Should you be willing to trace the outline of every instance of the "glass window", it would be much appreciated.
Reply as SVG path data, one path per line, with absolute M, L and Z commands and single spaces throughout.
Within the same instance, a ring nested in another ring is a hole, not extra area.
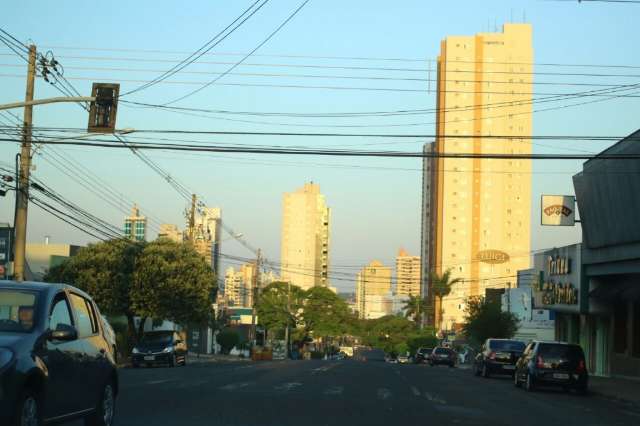
M 75 294 L 71 294 L 71 303 L 77 319 L 77 326 L 79 338 L 86 337 L 97 333 L 97 322 L 93 314 L 92 310 L 89 306 L 88 301 L 82 297 Z
M 56 330 L 60 324 L 69 325 L 69 326 L 73 325 L 69 308 L 66 298 L 60 297 L 53 305 L 49 319 L 49 328 L 52 330 Z
M 523 351 L 525 347 L 524 343 L 520 341 L 502 340 L 492 340 L 489 345 L 491 350 L 496 351 Z
M 13 332 L 30 332 L 35 322 L 35 311 L 36 297 L 35 293 L 27 291 L 20 291 L 4 289 L 0 291 L 0 331 Z

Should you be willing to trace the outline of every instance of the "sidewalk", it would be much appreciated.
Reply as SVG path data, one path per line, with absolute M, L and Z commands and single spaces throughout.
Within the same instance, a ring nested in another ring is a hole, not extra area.
M 594 394 L 602 396 L 606 398 L 613 399 L 634 404 L 640 407 L 640 380 L 617 378 L 597 377 L 591 376 L 589 379 L 589 385 L 590 391 Z
M 253 361 L 249 358 L 241 358 L 237 356 L 216 354 L 200 354 L 189 352 L 187 363 L 208 362 L 250 362 Z

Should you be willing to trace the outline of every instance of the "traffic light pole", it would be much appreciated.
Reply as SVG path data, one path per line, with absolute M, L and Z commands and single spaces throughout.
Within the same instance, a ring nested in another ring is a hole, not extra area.
M 27 80 L 23 121 L 23 135 L 21 149 L 19 173 L 16 195 L 17 196 L 15 221 L 14 274 L 16 281 L 24 281 L 25 277 L 25 265 L 27 218 L 30 179 L 31 153 L 32 122 L 34 87 L 36 71 L 36 46 L 32 44 L 29 48 L 29 59 Z

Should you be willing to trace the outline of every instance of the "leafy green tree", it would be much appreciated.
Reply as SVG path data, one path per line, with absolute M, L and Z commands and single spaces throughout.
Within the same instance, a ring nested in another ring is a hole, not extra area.
M 137 314 L 130 298 L 136 260 L 144 248 L 144 243 L 135 243 L 121 238 L 95 244 L 91 244 L 81 250 L 74 256 L 51 268 L 44 277 L 45 281 L 71 284 L 85 291 L 92 296 L 103 312 L 115 315 L 124 315 L 127 319 L 130 341 L 137 342 L 138 335 L 135 327 L 134 318 Z
M 325 287 L 316 286 L 311 288 L 305 292 L 306 299 L 304 303 L 303 312 L 303 320 L 305 330 L 308 334 L 312 332 L 315 337 L 334 337 L 346 334 L 350 331 L 351 325 L 355 318 L 351 313 L 345 301 L 339 297 L 332 291 Z
M 404 303 L 402 308 L 407 318 L 412 317 L 417 324 L 420 321 L 421 315 L 423 311 L 424 301 L 420 296 L 416 296 L 410 295 L 408 299 Z
M 226 329 L 221 331 L 217 334 L 216 339 L 217 343 L 221 346 L 222 353 L 228 354 L 235 346 L 237 346 L 240 341 L 240 337 L 237 331 L 229 329 Z
M 185 325 L 191 322 L 203 323 L 209 320 L 212 313 L 211 305 L 216 287 L 215 276 L 212 270 L 203 257 L 196 252 L 190 245 L 178 243 L 165 239 L 161 239 L 148 243 L 138 257 L 134 270 L 130 298 L 135 312 L 142 318 L 161 318 Z
M 261 290 L 256 306 L 259 322 L 269 330 L 277 331 L 285 329 L 288 324 L 291 329 L 296 327 L 300 321 L 300 312 L 305 300 L 305 293 L 300 287 L 284 282 L 273 282 Z
M 502 311 L 500 304 L 496 302 L 489 302 L 483 297 L 472 297 L 467 300 L 465 311 L 465 322 L 462 329 L 463 333 L 468 337 L 470 341 L 477 345 L 481 344 L 488 338 L 512 338 L 517 331 L 519 322 L 517 318 L 513 313 Z
M 399 316 L 388 315 L 377 319 L 365 320 L 361 327 L 361 337 L 364 344 L 370 346 L 381 349 L 390 353 L 395 351 L 396 346 L 402 343 L 406 343 L 409 336 L 415 335 L 418 331 L 416 324 L 406 318 Z
M 422 347 L 430 347 L 432 348 L 438 345 L 438 340 L 433 329 L 429 330 L 423 330 L 422 333 L 411 336 L 407 339 L 407 344 L 409 348 L 410 353 L 415 354 L 418 349 Z
M 440 324 L 435 325 L 439 328 L 442 321 L 444 311 L 443 310 L 443 298 L 450 294 L 453 285 L 457 283 L 462 282 L 462 278 L 451 279 L 451 269 L 448 269 L 441 275 L 434 272 L 430 273 L 431 291 L 434 297 L 433 302 L 435 303 L 437 297 L 439 304 L 439 320 Z M 435 314 L 435 306 L 433 311 Z

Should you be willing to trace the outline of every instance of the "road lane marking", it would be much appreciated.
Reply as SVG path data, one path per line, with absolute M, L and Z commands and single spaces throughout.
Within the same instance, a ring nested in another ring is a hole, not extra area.
M 446 404 L 446 401 L 440 398 L 436 395 L 434 395 L 428 392 L 425 392 L 424 394 L 426 398 L 427 399 L 432 402 L 440 404 Z
M 242 382 L 238 383 L 232 383 L 218 388 L 221 390 L 234 390 L 246 387 L 250 385 L 250 382 Z
M 411 389 L 414 395 L 416 396 L 420 396 L 421 393 L 420 392 L 415 386 L 411 386 Z
M 385 400 L 391 397 L 391 393 L 388 389 L 384 388 L 379 388 L 377 391 L 377 395 L 378 399 Z
M 302 386 L 302 383 L 296 382 L 291 382 L 276 386 L 273 388 L 278 391 L 286 391 L 286 392 L 296 388 Z
M 343 392 L 344 388 L 341 386 L 335 386 L 327 389 L 323 392 L 326 395 L 341 395 Z
M 145 383 L 148 385 L 152 385 L 166 383 L 171 381 L 173 380 L 166 379 L 165 380 L 161 380 L 149 381 Z

